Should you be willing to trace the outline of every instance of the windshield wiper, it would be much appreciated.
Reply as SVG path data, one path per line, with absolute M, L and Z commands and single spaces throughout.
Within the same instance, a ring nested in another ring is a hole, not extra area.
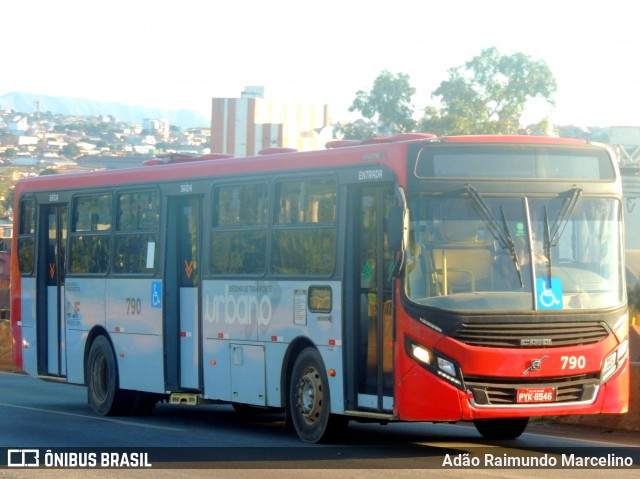
M 544 207 L 544 253 L 547 259 L 547 275 L 550 280 L 551 276 L 551 249 L 557 246 L 560 239 L 576 206 L 582 192 L 581 188 L 575 187 L 569 190 L 569 196 L 564 201 L 552 226 L 550 226 L 547 206 Z
M 489 230 L 499 243 L 502 249 L 508 252 L 511 258 L 519 280 L 521 288 L 524 288 L 524 283 L 514 241 L 510 231 L 504 210 L 501 205 L 500 209 L 502 218 L 502 223 L 495 217 L 487 204 L 477 191 L 477 190 L 470 185 L 465 185 L 464 190 L 473 201 L 472 205 Z
M 506 233 L 507 249 L 511 255 L 514 266 L 518 275 L 519 280 L 521 288 L 524 288 L 524 284 L 521 270 L 518 258 L 514 241 L 510 231 L 504 210 L 502 206 L 500 206 L 501 215 L 502 215 L 503 226 Z
M 550 283 L 551 279 L 551 250 L 552 246 L 551 239 L 551 231 L 548 216 L 547 206 L 545 204 L 544 211 L 544 254 L 547 259 L 547 276 Z

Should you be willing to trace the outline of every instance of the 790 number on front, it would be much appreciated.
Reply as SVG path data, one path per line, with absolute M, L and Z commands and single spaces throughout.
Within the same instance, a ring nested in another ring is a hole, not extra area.
M 565 370 L 566 369 L 573 370 L 580 369 L 584 369 L 586 366 L 586 356 L 561 356 L 561 369 Z

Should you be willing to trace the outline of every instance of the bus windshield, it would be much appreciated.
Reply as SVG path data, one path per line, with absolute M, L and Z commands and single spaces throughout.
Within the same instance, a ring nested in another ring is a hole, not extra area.
M 596 309 L 617 306 L 623 301 L 620 214 L 619 202 L 615 199 L 585 197 L 575 188 L 555 197 L 483 197 L 470 186 L 451 194 L 414 196 L 410 201 L 410 238 L 404 281 L 407 298 L 419 305 L 452 310 L 541 310 Z

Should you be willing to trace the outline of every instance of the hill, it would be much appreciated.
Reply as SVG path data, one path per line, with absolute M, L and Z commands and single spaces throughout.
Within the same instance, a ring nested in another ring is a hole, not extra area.
M 206 127 L 210 126 L 210 120 L 197 112 L 185 109 L 174 111 L 135 106 L 117 103 L 70 97 L 60 97 L 20 92 L 13 92 L 0 96 L 0 109 L 9 109 L 25 113 L 33 113 L 36 109 L 36 102 L 40 102 L 40 109 L 43 113 L 48 111 L 54 114 L 88 116 L 111 115 L 122 121 L 141 124 L 143 119 L 167 119 L 170 124 L 178 126 L 183 129 L 194 127 Z

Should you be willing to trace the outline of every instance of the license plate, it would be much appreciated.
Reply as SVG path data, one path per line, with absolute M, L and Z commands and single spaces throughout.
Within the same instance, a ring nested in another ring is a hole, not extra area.
M 555 393 L 554 388 L 523 388 L 517 390 L 516 397 L 517 403 L 540 403 L 553 402 L 555 397 Z

